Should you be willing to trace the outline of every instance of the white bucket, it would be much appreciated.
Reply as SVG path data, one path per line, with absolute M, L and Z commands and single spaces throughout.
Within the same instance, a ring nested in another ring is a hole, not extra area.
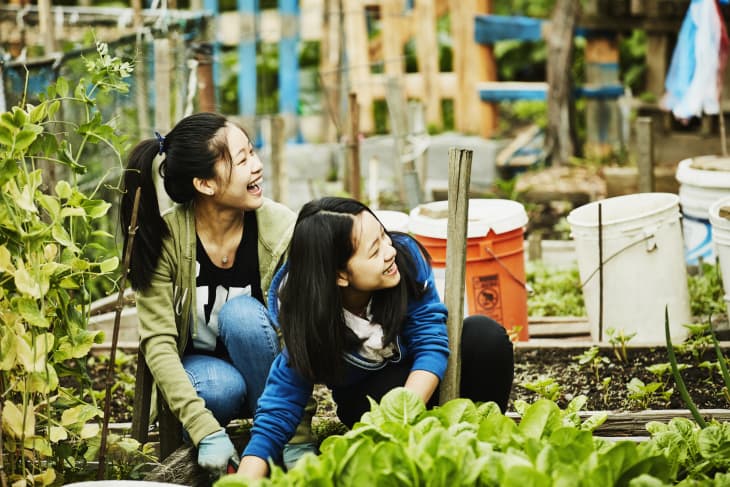
M 637 333 L 630 343 L 659 344 L 664 342 L 665 306 L 668 306 L 671 338 L 676 342 L 684 340 L 688 330 L 681 325 L 691 322 L 686 269 L 683 250 L 683 242 L 679 219 L 679 196 L 668 193 L 642 193 L 611 198 L 582 206 L 571 211 L 567 218 L 576 244 L 576 252 L 586 308 L 591 328 L 592 339 L 597 342 L 608 340 L 607 330 L 611 328 L 626 335 Z M 598 214 L 599 202 L 602 215 L 602 254 L 603 270 L 599 270 L 599 237 Z M 603 327 L 599 331 L 599 320 L 601 292 L 600 287 L 601 273 L 603 277 Z
M 722 283 L 730 283 L 730 220 L 719 216 L 720 208 L 726 206 L 730 206 L 730 197 L 726 197 L 717 201 L 710 207 L 709 216 L 712 228 L 712 238 L 714 246 L 719 262 L 722 279 Z M 724 300 L 730 307 L 730 296 L 727 290 L 728 284 L 724 284 L 725 290 Z
M 679 192 L 680 203 L 683 216 L 683 226 L 685 245 L 685 259 L 688 264 L 696 265 L 701 257 L 705 261 L 712 261 L 715 255 L 712 243 L 712 229 L 709 219 L 709 208 L 717 200 L 730 195 L 730 171 L 722 170 L 722 163 L 724 158 L 716 156 L 701 156 L 682 160 L 679 164 L 676 173 L 676 179 L 680 183 Z M 713 170 L 703 169 L 715 166 Z
M 406 233 L 408 232 L 409 220 L 409 215 L 403 212 L 390 210 L 374 210 L 375 214 L 387 231 L 396 231 Z

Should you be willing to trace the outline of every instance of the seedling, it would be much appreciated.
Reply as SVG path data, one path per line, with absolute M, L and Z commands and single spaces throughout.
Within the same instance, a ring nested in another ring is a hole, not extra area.
M 636 336 L 636 333 L 625 334 L 623 330 L 618 331 L 613 328 L 607 328 L 606 333 L 609 337 L 609 342 L 613 347 L 614 354 L 620 362 L 628 362 L 627 346 L 628 342 Z
M 606 357 L 601 356 L 599 347 L 595 346 L 592 346 L 581 354 L 573 356 L 573 359 L 577 361 L 580 366 L 588 366 L 593 372 L 595 376 L 596 382 L 600 381 L 599 371 L 603 364 L 609 364 L 610 360 Z
M 665 388 L 666 387 L 671 376 L 672 367 L 670 363 L 666 362 L 667 363 L 660 363 L 651 365 L 646 367 L 646 369 L 664 383 Z M 678 363 L 677 366 L 678 370 L 684 370 L 690 367 L 688 364 Z
M 712 348 L 712 338 L 710 334 L 710 324 L 708 319 L 708 323 L 700 323 L 684 324 L 683 326 L 689 330 L 688 337 L 684 343 L 675 346 L 676 350 L 683 353 L 691 353 L 694 358 L 698 359 L 703 356 L 706 351 Z
M 607 377 L 602 380 L 600 385 L 599 388 L 601 389 L 602 393 L 602 399 L 604 404 L 608 404 L 609 397 L 608 396 L 609 392 L 609 388 L 611 381 L 611 377 Z
M 653 382 L 646 384 L 638 378 L 632 378 L 627 385 L 629 393 L 628 397 L 638 405 L 642 409 L 648 409 L 649 405 L 655 398 L 658 395 L 666 401 L 670 398 L 673 391 L 672 389 L 665 391 L 662 382 Z
M 538 380 L 531 382 L 527 382 L 520 384 L 525 388 L 536 393 L 541 397 L 553 401 L 557 401 L 561 394 L 561 386 L 553 377 L 541 376 Z

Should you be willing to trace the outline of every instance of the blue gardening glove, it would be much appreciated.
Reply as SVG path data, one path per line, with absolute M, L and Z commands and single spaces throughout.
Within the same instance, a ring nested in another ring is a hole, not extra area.
M 215 475 L 222 475 L 226 470 L 229 460 L 237 457 L 235 448 L 226 432 L 222 429 L 205 437 L 199 442 L 198 449 L 198 464 L 210 472 Z

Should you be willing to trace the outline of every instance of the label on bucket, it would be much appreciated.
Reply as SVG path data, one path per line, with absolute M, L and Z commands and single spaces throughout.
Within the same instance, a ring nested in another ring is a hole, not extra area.
M 478 314 L 485 314 L 501 324 L 503 322 L 502 303 L 502 298 L 500 290 L 499 274 L 483 276 L 476 276 L 472 278 L 472 285 L 473 293 Z
M 711 225 L 708 221 L 691 218 L 684 216 L 682 223 L 685 245 L 685 259 L 687 264 L 692 265 L 697 265 L 700 257 L 706 262 L 712 262 L 714 259 L 714 249 L 712 243 L 712 229 Z

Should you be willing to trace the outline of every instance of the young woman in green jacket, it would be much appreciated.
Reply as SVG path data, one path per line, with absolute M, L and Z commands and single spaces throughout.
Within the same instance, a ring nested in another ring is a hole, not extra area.
M 269 368 L 279 349 L 278 337 L 270 321 L 265 301 L 270 282 L 289 244 L 296 215 L 284 206 L 263 197 L 263 166 L 246 131 L 222 116 L 210 113 L 199 113 L 182 119 L 167 135 L 141 141 L 131 152 L 124 178 L 124 193 L 121 206 L 122 229 L 127 243 L 135 191 L 141 187 L 138 226 L 133 245 L 129 277 L 136 294 L 141 348 L 153 377 L 165 400 L 198 450 L 198 464 L 214 472 L 221 472 L 236 452 L 224 428 L 233 418 L 252 417 L 263 389 Z M 155 180 L 159 177 L 164 184 L 164 191 L 175 204 L 161 214 Z

